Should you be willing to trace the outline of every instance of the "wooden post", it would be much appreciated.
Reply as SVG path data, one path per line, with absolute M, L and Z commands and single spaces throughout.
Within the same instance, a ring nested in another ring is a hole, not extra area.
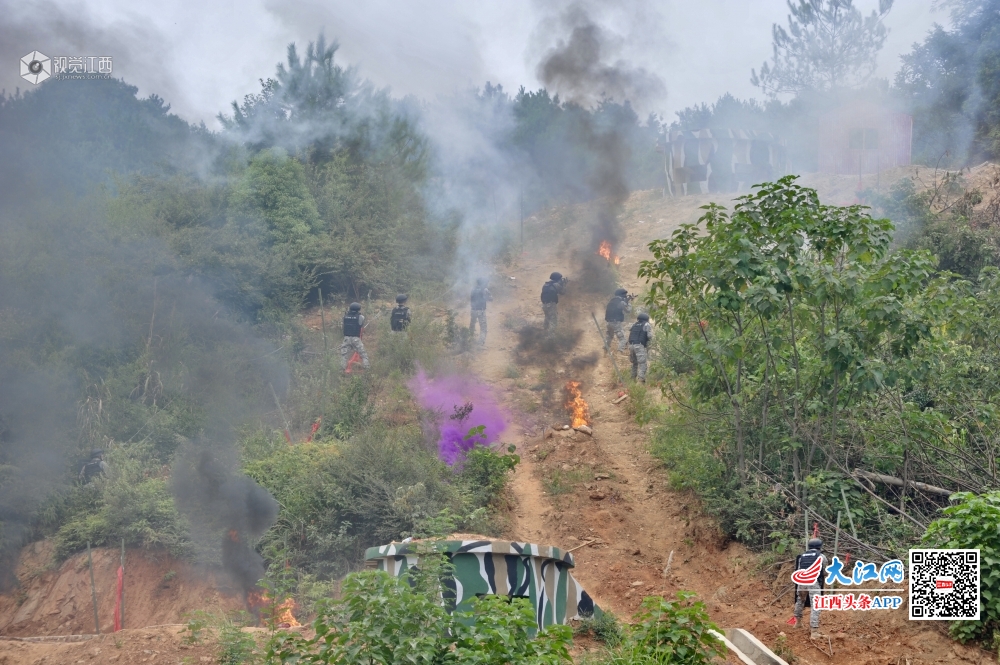
M 326 332 L 325 319 L 324 303 L 323 299 L 322 290 L 320 286 L 318 289 L 319 296 L 321 319 L 322 333 L 324 344 L 324 357 L 328 352 L 328 345 Z
M 833 557 L 837 556 L 839 544 L 839 534 L 841 517 L 841 513 L 842 512 L 838 511 L 837 518 L 835 533 L 835 540 L 833 552 Z
M 841 486 L 840 490 L 844 504 L 853 537 L 857 541 L 857 534 L 853 523 L 853 519 L 850 511 L 849 506 L 843 486 Z
M 810 538 L 809 530 L 808 525 L 809 520 L 808 517 L 808 508 L 804 506 L 804 533 L 806 544 L 806 549 L 808 549 L 808 542 Z
M 97 600 L 95 579 L 94 574 L 90 542 L 88 541 L 87 545 L 88 563 L 90 571 L 90 576 L 95 627 L 96 634 L 100 635 L 99 621 Z
M 124 583 L 125 567 L 125 539 L 122 537 L 121 556 L 121 562 L 120 562 L 123 578 L 120 599 L 120 625 L 123 630 L 125 626 L 125 587 Z
M 288 443 L 291 444 L 292 440 L 290 434 L 290 425 L 286 418 L 277 395 L 272 384 L 268 383 L 280 415 L 285 426 L 285 436 Z
M 519 194 L 520 225 L 520 237 L 521 251 L 523 255 L 524 249 L 524 225 L 523 202 L 523 188 Z

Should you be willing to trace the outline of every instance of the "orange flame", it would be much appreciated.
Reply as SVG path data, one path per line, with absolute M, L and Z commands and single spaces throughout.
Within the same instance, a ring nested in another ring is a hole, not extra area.
M 589 407 L 585 400 L 581 397 L 580 382 L 576 381 L 568 381 L 564 387 L 567 397 L 565 404 L 565 408 L 572 414 L 571 426 L 576 428 L 590 423 Z
M 616 266 L 620 264 L 620 256 L 612 254 L 612 250 L 611 243 L 605 239 L 601 243 L 597 253 L 599 255 L 609 262 L 613 262 Z
M 609 241 L 606 240 L 601 242 L 599 249 L 597 253 L 604 258 L 609 261 L 611 260 L 611 245 Z
M 253 611 L 268 623 L 280 628 L 288 628 L 301 626 L 293 614 L 295 607 L 294 599 L 290 597 L 275 605 L 267 592 L 263 590 L 254 590 L 247 593 L 247 603 Z

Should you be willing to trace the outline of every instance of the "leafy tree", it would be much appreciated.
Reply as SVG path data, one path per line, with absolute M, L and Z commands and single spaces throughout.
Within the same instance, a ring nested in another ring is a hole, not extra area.
M 880 0 L 878 10 L 865 17 L 851 0 L 797 0 L 789 0 L 788 30 L 775 23 L 772 28 L 773 48 L 772 64 L 764 63 L 759 74 L 752 69 L 751 82 L 771 96 L 808 91 L 828 92 L 839 88 L 858 86 L 869 80 L 876 68 L 876 58 L 887 37 L 887 30 L 881 21 L 892 7 L 893 0 Z
M 807 476 L 819 453 L 835 458 L 829 443 L 837 438 L 840 412 L 864 394 L 892 384 L 911 371 L 905 361 L 919 343 L 931 335 L 931 325 L 925 314 L 906 305 L 913 297 L 945 288 L 929 280 L 934 263 L 928 253 L 904 252 L 889 254 L 890 222 L 871 218 L 859 206 L 839 207 L 821 205 L 815 191 L 796 185 L 791 175 L 739 199 L 732 215 L 716 204 L 710 204 L 698 225 L 684 225 L 668 239 L 651 242 L 654 260 L 642 262 L 639 275 L 652 280 L 647 303 L 688 340 L 696 362 L 694 390 L 701 399 L 717 400 L 729 411 L 735 440 L 735 469 L 742 480 L 747 472 L 748 407 L 764 409 L 763 419 L 781 430 L 779 448 L 789 457 L 796 484 Z M 757 461 L 763 462 L 765 440 L 762 436 Z
M 914 116 L 914 156 L 929 164 L 962 164 L 1000 155 L 1000 24 L 1000 3 L 996 0 L 950 0 L 952 29 L 936 26 L 912 52 L 902 57 L 903 64 L 895 79 L 895 90 L 909 104 Z

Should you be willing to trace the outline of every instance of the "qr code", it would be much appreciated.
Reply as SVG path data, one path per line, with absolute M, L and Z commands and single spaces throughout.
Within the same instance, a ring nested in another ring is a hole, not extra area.
M 909 620 L 980 620 L 980 549 L 922 549 L 909 551 L 910 586 L 909 591 Z

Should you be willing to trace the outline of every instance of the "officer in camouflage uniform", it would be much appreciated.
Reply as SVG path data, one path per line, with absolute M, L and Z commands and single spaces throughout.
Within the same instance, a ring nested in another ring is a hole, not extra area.
M 626 289 L 620 287 L 614 293 L 606 308 L 605 320 L 607 324 L 607 341 L 608 349 L 610 352 L 612 343 L 617 336 L 619 344 L 618 351 L 624 351 L 626 344 L 626 337 L 624 329 L 625 314 L 631 311 L 631 306 L 627 298 L 628 293 Z
M 793 615 L 796 619 L 796 627 L 801 621 L 805 607 L 811 607 L 810 618 L 811 637 L 815 639 L 822 636 L 819 632 L 820 612 L 815 606 L 814 597 L 823 593 L 826 558 L 821 552 L 823 541 L 818 538 L 813 538 L 808 541 L 808 548 L 806 552 L 798 555 L 795 562 L 796 570 L 807 569 L 815 563 L 816 559 L 821 559 L 821 574 L 812 585 L 797 585 Z
M 369 369 L 370 363 L 361 337 L 365 322 L 365 318 L 361 313 L 361 305 L 355 302 L 350 304 L 348 312 L 344 315 L 343 324 L 344 339 L 340 348 L 342 368 L 346 370 L 352 353 L 356 351 L 360 357 L 364 368 Z
M 550 279 L 543 286 L 541 293 L 541 300 L 544 317 L 544 328 L 547 334 L 553 334 L 558 324 L 558 314 L 557 307 L 560 294 L 564 292 L 566 280 L 559 272 L 554 272 L 550 274 Z
M 648 364 L 647 350 L 652 338 L 652 328 L 649 322 L 649 314 L 642 312 L 637 315 L 637 321 L 631 326 L 628 339 L 630 350 L 630 357 L 632 365 L 632 378 L 641 383 L 645 383 Z
M 477 320 L 479 324 L 479 344 L 484 346 L 487 333 L 487 323 L 486 312 L 487 302 L 492 301 L 492 296 L 486 285 L 486 280 L 482 278 L 477 278 L 476 285 L 472 291 L 470 299 L 471 313 L 469 331 L 474 336 Z
M 392 311 L 390 317 L 390 329 L 392 333 L 405 333 L 407 328 L 411 321 L 411 313 L 409 308 L 405 304 L 409 298 L 406 294 L 399 294 L 396 298 L 397 305 Z

